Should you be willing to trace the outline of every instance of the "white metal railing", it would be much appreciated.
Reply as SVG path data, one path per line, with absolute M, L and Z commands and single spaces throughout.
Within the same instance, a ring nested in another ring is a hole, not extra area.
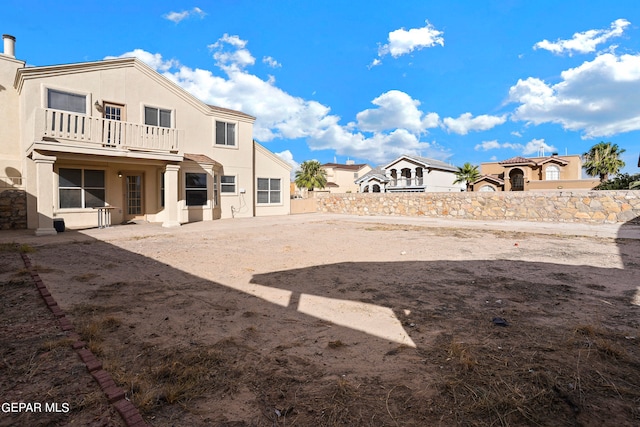
M 424 181 L 422 177 L 410 178 L 404 177 L 394 179 L 393 177 L 387 187 L 407 187 L 422 186 L 424 185 Z
M 76 142 L 83 144 L 91 144 L 107 148 L 152 151 L 177 152 L 179 147 L 179 136 L 181 132 L 177 129 L 146 125 L 114 120 L 110 120 L 99 117 L 92 117 L 81 114 L 51 109 L 38 109 L 36 116 L 36 136 L 45 137 L 61 140 Z

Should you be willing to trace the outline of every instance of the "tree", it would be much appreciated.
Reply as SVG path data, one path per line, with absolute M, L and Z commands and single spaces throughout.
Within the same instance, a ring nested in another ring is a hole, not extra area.
M 640 174 L 630 175 L 628 173 L 624 173 L 618 175 L 612 179 L 610 179 L 600 184 L 593 189 L 597 190 L 619 190 L 634 189 L 640 185 Z
M 617 144 L 613 144 L 610 142 L 601 142 L 596 144 L 587 152 L 583 154 L 583 166 L 587 174 L 592 177 L 599 176 L 601 183 L 605 182 L 610 174 L 618 174 L 621 169 L 625 166 L 625 162 L 620 157 L 625 150 L 619 148 Z
M 456 180 L 452 183 L 456 184 L 461 183 L 466 183 L 466 190 L 470 192 L 471 183 L 475 181 L 480 177 L 480 173 L 477 166 L 475 166 L 468 162 L 467 162 L 461 167 L 457 167 L 457 171 L 455 172 Z
M 327 183 L 326 171 L 321 168 L 321 164 L 316 160 L 310 160 L 308 161 L 304 161 L 300 166 L 299 170 L 296 171 L 295 176 L 295 184 L 300 188 L 305 188 L 311 191 L 315 188 L 324 189 Z

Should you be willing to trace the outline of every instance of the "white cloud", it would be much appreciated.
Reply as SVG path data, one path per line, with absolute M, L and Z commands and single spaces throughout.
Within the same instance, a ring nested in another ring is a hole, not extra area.
M 207 14 L 203 10 L 197 7 L 195 7 L 190 10 L 179 12 L 175 12 L 173 11 L 168 13 L 163 16 L 164 18 L 173 22 L 177 24 L 183 20 L 188 18 L 192 16 L 198 16 L 202 18 Z
M 375 109 L 368 109 L 358 113 L 356 116 L 358 128 L 363 131 L 374 132 L 403 128 L 418 134 L 425 132 L 429 128 L 433 128 L 438 126 L 439 122 L 439 116 L 435 113 L 425 114 L 418 109 L 420 102 L 411 98 L 408 94 L 397 90 L 391 90 L 374 99 L 371 103 L 379 107 Z
M 420 136 L 429 128 L 438 127 L 439 117 L 434 113 L 425 114 L 418 109 L 420 102 L 399 91 L 391 91 L 383 94 L 372 101 L 379 108 L 363 111 L 357 115 L 358 121 L 340 125 L 341 118 L 331 112 L 329 107 L 318 102 L 294 96 L 275 86 L 273 79 L 264 80 L 245 69 L 253 63 L 253 57 L 246 47 L 247 42 L 238 37 L 226 35 L 210 46 L 213 51 L 217 66 L 224 72 L 223 76 L 216 75 L 210 70 L 190 68 L 172 60 L 165 61 L 160 54 L 154 54 L 138 49 L 121 56 L 136 56 L 177 84 L 204 102 L 245 112 L 257 118 L 253 128 L 255 139 L 264 143 L 277 139 L 304 139 L 311 150 L 329 149 L 340 155 L 366 159 L 375 163 L 384 163 L 402 154 L 423 155 L 443 160 L 449 156 L 448 152 L 434 143 L 421 141 Z M 374 117 L 383 118 L 383 112 L 394 119 L 384 118 L 384 125 L 375 125 Z
M 524 155 L 536 155 L 541 154 L 548 155 L 553 152 L 557 152 L 557 148 L 544 142 L 544 139 L 533 139 L 527 143 L 524 147 L 522 153 Z
M 229 35 L 226 33 L 218 41 L 208 46 L 213 52 L 213 57 L 216 61 L 216 65 L 226 71 L 241 70 L 255 63 L 255 59 L 251 54 L 248 49 L 245 48 L 247 41 L 241 39 L 236 35 Z
M 112 56 L 108 56 L 103 59 L 128 58 L 137 58 L 154 69 L 160 72 L 165 72 L 172 68 L 177 67 L 181 64 L 176 60 L 164 60 L 161 54 L 157 53 L 156 54 L 152 54 L 148 52 L 141 49 L 135 49 L 134 51 L 128 52 L 117 57 Z
M 551 42 L 546 39 L 534 45 L 534 49 L 542 49 L 547 50 L 556 54 L 568 53 L 570 55 L 575 52 L 580 53 L 588 53 L 595 52 L 598 45 L 601 44 L 614 37 L 618 37 L 622 35 L 626 27 L 630 25 L 630 22 L 624 19 L 618 19 L 611 24 L 610 29 L 590 30 L 580 33 L 575 33 L 571 39 L 567 40 L 558 40 L 555 42 Z
M 518 81 L 509 91 L 509 101 L 520 104 L 512 115 L 512 120 L 519 120 L 534 124 L 549 123 L 561 124 L 565 130 L 582 131 L 584 138 L 607 136 L 636 130 L 640 130 L 640 105 L 631 94 L 640 92 L 640 54 L 627 54 L 619 56 L 613 53 L 606 53 L 597 56 L 594 60 L 585 62 L 580 66 L 561 72 L 561 82 L 552 85 L 533 77 Z
M 264 63 L 270 67 L 273 68 L 280 68 L 282 65 L 276 60 L 273 57 L 269 56 L 264 56 L 262 62 Z
M 501 116 L 481 115 L 474 118 L 471 113 L 468 112 L 461 115 L 456 119 L 449 117 L 443 119 L 443 125 L 447 131 L 462 135 L 466 135 L 470 131 L 481 131 L 488 130 L 496 126 L 504 123 L 507 119 L 506 115 Z
M 294 160 L 293 155 L 290 150 L 285 150 L 283 151 L 275 154 L 292 167 L 292 169 L 290 175 L 290 179 L 293 181 L 295 178 L 295 172 L 299 169 L 300 163 Z
M 443 32 L 435 29 L 436 28 L 426 20 L 426 26 L 419 28 L 414 28 L 407 30 L 403 28 L 390 32 L 388 36 L 388 43 L 378 47 L 378 58 L 374 59 L 368 68 L 382 64 L 380 59 L 389 54 L 394 58 L 413 52 L 415 50 L 419 50 L 437 45 L 444 46 Z
M 524 156 L 529 156 L 533 154 L 537 155 L 543 153 L 547 155 L 550 153 L 557 151 L 557 148 L 544 142 L 544 139 L 533 139 L 525 145 L 516 143 L 506 142 L 501 143 L 495 140 L 489 141 L 482 141 L 473 148 L 477 151 L 485 151 L 503 149 L 509 149 L 520 152 Z
M 545 153 L 550 153 L 558 150 L 553 146 L 545 143 L 544 139 L 533 139 L 525 145 L 518 143 L 509 143 L 511 142 L 500 143 L 496 140 L 484 141 L 473 148 L 477 151 L 486 151 L 498 149 L 511 149 L 519 152 L 523 155 L 527 155 L 538 154 L 541 150 Z

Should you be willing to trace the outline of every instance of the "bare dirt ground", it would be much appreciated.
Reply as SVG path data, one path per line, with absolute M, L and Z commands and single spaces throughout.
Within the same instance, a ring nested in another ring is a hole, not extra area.
M 148 224 L 125 225 L 104 230 L 68 231 L 55 237 L 35 238 L 23 234 L 3 235 L 36 250 L 28 255 L 60 306 L 148 423 L 154 426 L 443 426 L 458 425 L 631 426 L 640 424 L 640 231 L 637 227 L 546 225 L 428 221 L 418 219 L 342 217 L 318 215 L 225 220 L 167 229 Z M 39 303 L 24 305 L 36 289 L 29 287 L 17 253 L 5 251 L 2 255 L 2 360 L 0 371 L 3 400 L 71 402 L 69 413 L 45 416 L 0 413 L 0 425 L 121 425 L 90 376 L 78 369 L 79 359 L 60 341 L 65 339 L 37 313 Z M 30 329 L 46 338 L 29 342 Z

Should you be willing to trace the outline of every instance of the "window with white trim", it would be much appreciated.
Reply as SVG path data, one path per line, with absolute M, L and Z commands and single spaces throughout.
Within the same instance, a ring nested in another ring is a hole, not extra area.
M 236 193 L 236 176 L 223 175 L 222 177 L 221 175 L 221 183 L 220 181 L 221 189 L 221 193 L 223 194 Z
M 187 172 L 185 175 L 185 197 L 187 206 L 203 206 L 207 205 L 207 173 L 193 173 Z
M 59 209 L 76 208 L 86 208 L 101 207 L 105 206 L 105 174 L 104 170 L 60 168 L 58 172 L 59 180 L 58 186 L 59 194 Z
M 229 123 L 220 121 L 216 121 L 216 139 L 215 141 L 216 145 L 236 146 L 236 133 L 235 131 L 236 127 L 235 123 Z
M 545 172 L 546 180 L 559 180 L 559 178 L 560 170 L 558 166 L 554 165 L 548 165 Z
M 257 178 L 257 204 L 280 204 L 282 199 L 281 194 L 281 180 L 273 178 Z
M 171 126 L 171 110 L 162 109 L 158 108 L 145 106 L 144 109 L 144 117 L 146 125 L 163 127 L 170 128 Z
M 87 96 L 53 89 L 47 89 L 47 107 L 51 109 L 61 110 L 83 114 L 86 114 L 87 102 Z
M 213 184 L 213 191 L 214 195 L 213 200 L 213 205 L 215 206 L 219 206 L 219 198 L 218 179 L 218 175 L 214 173 Z

